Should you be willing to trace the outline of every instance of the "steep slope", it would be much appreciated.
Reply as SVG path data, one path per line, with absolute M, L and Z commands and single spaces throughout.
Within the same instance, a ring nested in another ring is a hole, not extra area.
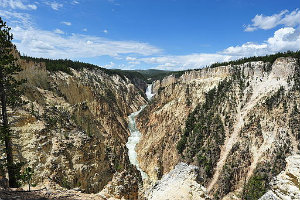
M 300 105 L 299 88 L 299 64 L 296 58 L 279 58 L 272 64 L 259 61 L 235 65 L 223 66 L 188 72 L 179 78 L 168 77 L 159 82 L 155 82 L 153 88 L 156 94 L 152 102 L 142 113 L 138 121 L 139 128 L 143 136 L 137 150 L 140 166 L 150 177 L 154 181 L 166 174 L 180 161 L 199 166 L 200 184 L 205 186 L 212 197 L 217 199 L 224 198 L 230 199 L 235 198 L 256 199 L 263 195 L 266 191 L 272 178 L 285 169 L 285 158 L 290 155 L 299 153 L 299 116 L 298 105 Z M 263 187 L 255 188 L 258 184 Z
M 114 182 L 115 186 L 110 188 L 106 195 L 115 195 L 120 198 L 137 199 L 138 184 L 141 178 L 139 173 L 129 162 L 125 144 L 129 135 L 127 115 L 138 110 L 140 106 L 146 103 L 141 91 L 125 77 L 121 77 L 117 74 L 109 75 L 100 69 L 70 69 L 70 73 L 59 71 L 52 72 L 46 71 L 45 63 L 21 60 L 20 64 L 25 69 L 17 76 L 28 79 L 23 88 L 25 92 L 23 98 L 27 103 L 20 109 L 10 111 L 10 122 L 16 134 L 14 141 L 15 147 L 14 152 L 18 160 L 34 168 L 35 173 L 33 182 L 39 184 L 56 183 L 66 188 L 73 188 L 78 187 L 82 191 L 90 193 L 99 192 L 115 177 L 122 175 L 123 179 L 118 183 Z M 124 179 L 129 181 L 128 186 L 124 186 Z M 122 184 L 122 188 L 117 187 Z
M 138 120 L 138 124 L 141 131 L 144 134 L 138 146 L 138 159 L 143 170 L 146 171 L 152 180 L 157 180 L 164 174 L 172 169 L 178 163 L 179 159 L 176 148 L 176 144 L 185 125 L 185 121 L 188 115 L 198 103 L 203 101 L 205 92 L 209 90 L 219 83 L 219 81 L 225 78 L 228 73 L 226 68 L 217 68 L 215 69 L 208 69 L 206 73 L 202 72 L 188 72 L 181 77 L 177 82 L 176 78 L 172 76 L 166 77 L 164 80 L 155 82 L 153 85 L 154 92 L 157 93 L 149 106 L 145 108 Z M 194 77 L 199 77 L 198 79 Z

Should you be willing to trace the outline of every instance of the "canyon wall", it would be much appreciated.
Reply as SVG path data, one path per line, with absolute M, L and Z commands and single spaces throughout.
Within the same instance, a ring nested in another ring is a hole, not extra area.
M 60 71 L 54 72 L 47 71 L 44 63 L 21 60 L 19 62 L 23 69 L 17 77 L 28 79 L 23 87 L 24 93 L 23 100 L 26 102 L 22 108 L 15 110 L 10 110 L 10 123 L 15 133 L 14 142 L 14 153 L 18 162 L 24 162 L 26 166 L 31 166 L 35 170 L 33 183 L 40 184 L 57 184 L 66 188 L 75 188 L 88 193 L 100 192 L 110 181 L 114 180 L 110 187 L 106 187 L 105 193 L 106 197 L 110 195 L 120 198 L 137 199 L 138 189 L 141 178 L 139 173 L 129 162 L 125 145 L 129 136 L 128 123 L 128 115 L 137 110 L 146 103 L 143 92 L 134 85 L 129 79 L 116 75 L 108 75 L 100 69 L 87 69 L 77 70 L 71 69 L 71 73 L 65 73 Z M 127 188 L 123 181 L 127 182 Z
M 143 135 L 137 150 L 141 168 L 149 175 L 151 180 L 155 182 L 170 171 L 180 162 L 191 164 L 199 167 L 200 184 L 205 186 L 210 197 L 214 199 L 231 199 L 235 198 L 252 199 L 257 199 L 269 189 L 271 180 L 281 172 L 285 170 L 287 156 L 299 154 L 300 144 L 299 126 L 300 120 L 299 107 L 300 103 L 299 64 L 296 58 L 278 58 L 274 63 L 250 62 L 239 65 L 232 65 L 187 72 L 178 78 L 171 76 L 153 84 L 153 89 L 156 94 L 148 107 L 142 112 L 137 121 L 140 130 Z

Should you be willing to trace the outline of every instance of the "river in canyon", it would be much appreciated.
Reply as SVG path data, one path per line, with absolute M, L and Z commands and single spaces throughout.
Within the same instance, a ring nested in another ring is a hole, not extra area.
M 142 111 L 147 105 L 148 104 L 141 106 L 140 110 L 139 110 L 136 112 L 131 113 L 128 117 L 129 119 L 129 125 L 130 135 L 126 144 L 126 146 L 128 149 L 128 154 L 131 165 L 132 163 L 140 172 L 143 180 L 144 180 L 148 178 L 147 174 L 140 168 L 139 163 L 137 159 L 137 153 L 135 150 L 136 145 L 138 144 L 142 135 L 137 128 L 135 119 Z M 149 101 L 155 95 L 153 94 L 152 93 L 152 84 L 149 84 L 146 91 L 146 95 Z

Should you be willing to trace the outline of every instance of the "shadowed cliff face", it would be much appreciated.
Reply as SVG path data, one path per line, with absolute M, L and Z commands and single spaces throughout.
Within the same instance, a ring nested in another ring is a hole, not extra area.
M 233 195 L 248 199 L 256 195 L 261 196 L 266 192 L 273 177 L 285 169 L 285 160 L 287 156 L 299 153 L 299 123 L 299 108 L 300 103 L 299 84 L 299 64 L 295 58 L 279 58 L 273 64 L 258 62 L 254 62 L 233 66 L 227 66 L 188 72 L 177 79 L 173 77 L 168 77 L 161 81 L 155 82 L 153 86 L 156 95 L 149 105 L 141 114 L 137 123 L 140 131 L 143 135 L 141 141 L 138 145 L 138 157 L 141 168 L 148 174 L 153 181 L 159 179 L 181 161 L 199 166 L 200 184 L 204 185 L 211 196 L 218 199 L 223 198 L 231 199 Z M 258 185 L 262 185 L 265 187 L 253 188 Z M 250 193 L 257 190 L 259 190 L 257 194 Z
M 67 188 L 73 188 L 77 187 L 88 193 L 101 191 L 106 184 L 116 176 L 122 175 L 123 179 L 129 180 L 129 187 L 115 189 L 123 180 L 107 190 L 107 194 L 112 193 L 120 197 L 137 199 L 138 184 L 141 178 L 139 173 L 129 162 L 125 145 L 129 136 L 128 123 L 128 115 L 137 110 L 146 103 L 141 91 L 127 79 L 122 78 L 116 75 L 108 75 L 100 70 L 89 70 L 85 69 L 78 71 L 72 69 L 72 75 L 61 72 L 52 72 L 46 71 L 44 64 L 31 62 L 19 61 L 24 69 L 18 76 L 27 79 L 24 89 L 25 93 L 23 99 L 28 103 L 21 109 L 11 112 L 12 117 L 10 122 L 17 134 L 14 143 L 16 144 L 15 153 L 19 161 L 23 161 L 35 169 L 34 183 L 39 183 L 51 181 Z

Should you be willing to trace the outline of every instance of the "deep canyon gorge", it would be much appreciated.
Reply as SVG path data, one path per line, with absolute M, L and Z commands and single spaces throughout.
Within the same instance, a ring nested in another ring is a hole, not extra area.
M 19 109 L 9 109 L 10 123 L 16 135 L 13 140 L 16 159 L 34 168 L 33 184 L 55 190 L 73 190 L 86 196 L 82 199 L 239 199 L 300 199 L 300 74 L 299 57 L 279 57 L 274 62 L 256 61 L 185 71 L 179 74 L 168 75 L 151 82 L 134 77 L 99 68 L 87 68 L 50 71 L 44 61 L 22 58 L 17 54 L 19 63 L 23 70 L 16 77 L 21 79 L 26 77 L 27 81 L 22 87 L 24 94 L 21 98 L 27 103 Z

